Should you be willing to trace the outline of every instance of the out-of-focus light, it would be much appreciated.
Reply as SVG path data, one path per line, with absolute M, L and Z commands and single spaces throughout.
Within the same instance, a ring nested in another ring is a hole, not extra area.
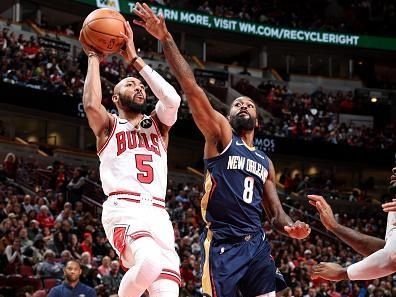
M 364 63 L 361 61 L 359 61 L 358 64 L 361 65 Z
M 379 100 L 375 97 L 372 97 L 371 100 L 372 103 L 375 103 Z
M 141 50 L 139 47 L 137 50 L 138 54 Z

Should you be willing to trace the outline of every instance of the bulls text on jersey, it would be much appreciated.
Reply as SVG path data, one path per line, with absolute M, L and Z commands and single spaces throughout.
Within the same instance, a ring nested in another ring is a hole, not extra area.
M 161 156 L 161 152 L 159 146 L 159 142 L 158 135 L 154 134 L 155 133 L 148 134 L 134 130 L 132 131 L 121 131 L 115 134 L 117 141 L 117 156 L 118 156 L 125 152 L 127 149 L 132 150 L 138 147 L 145 148 L 149 151 L 153 152 L 159 156 Z

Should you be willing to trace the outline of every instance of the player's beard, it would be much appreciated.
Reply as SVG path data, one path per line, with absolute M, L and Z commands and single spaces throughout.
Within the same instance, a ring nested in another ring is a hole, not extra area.
M 144 103 L 139 104 L 135 102 L 134 103 L 135 98 L 138 94 L 137 93 L 133 95 L 132 99 L 131 99 L 120 94 L 119 95 L 120 102 L 123 109 L 128 112 L 140 113 L 144 113 L 146 111 L 147 105 L 145 100 Z
M 65 275 L 66 280 L 70 283 L 75 282 L 79 279 L 79 278 L 78 274 L 77 276 L 73 276 L 66 274 Z
M 243 131 L 249 131 L 254 130 L 256 120 L 250 114 L 249 117 L 242 117 L 238 115 L 235 115 L 230 117 L 230 123 L 233 129 L 238 132 Z

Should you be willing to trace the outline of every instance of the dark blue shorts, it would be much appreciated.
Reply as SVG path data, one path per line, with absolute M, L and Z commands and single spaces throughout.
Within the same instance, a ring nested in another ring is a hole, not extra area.
M 235 297 L 239 296 L 248 297 L 253 297 L 275 291 L 281 291 L 287 287 L 282 275 L 276 267 L 273 259 L 271 255 L 271 249 L 263 233 L 259 233 L 247 236 L 238 240 L 228 241 L 217 241 L 212 238 L 212 232 L 206 229 L 201 237 L 202 256 L 201 259 L 202 283 L 203 293 L 212 297 Z

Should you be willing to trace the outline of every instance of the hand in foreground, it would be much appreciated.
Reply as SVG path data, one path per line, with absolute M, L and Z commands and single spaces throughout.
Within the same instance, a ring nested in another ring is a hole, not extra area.
M 94 48 L 88 44 L 86 40 L 84 35 L 81 29 L 80 33 L 79 40 L 82 46 L 83 50 L 87 56 L 89 56 L 94 55 L 98 57 L 99 61 L 103 61 L 103 60 L 105 57 L 105 55 Z
M 394 192 L 396 188 L 396 168 L 395 166 L 392 170 L 392 175 L 390 178 L 390 193 L 394 195 Z M 386 212 L 396 211 L 396 199 L 392 199 L 392 202 L 388 202 L 383 204 L 382 205 L 383 210 Z
M 308 224 L 305 223 L 297 220 L 297 221 L 292 224 L 293 225 L 286 226 L 285 225 L 284 230 L 288 233 L 289 237 L 297 239 L 303 239 L 307 237 L 310 234 L 311 230 Z
M 392 199 L 392 202 L 389 202 L 382 204 L 383 211 L 386 212 L 396 211 L 396 199 Z
M 310 204 L 316 207 L 316 208 L 319 213 L 321 222 L 326 228 L 326 229 L 330 230 L 334 229 L 337 225 L 331 206 L 327 203 L 323 197 L 318 195 L 307 195 Z
M 141 4 L 138 1 L 133 11 L 142 20 L 133 20 L 133 23 L 142 27 L 150 34 L 157 39 L 161 41 L 167 36 L 168 32 L 165 22 L 164 17 L 161 15 L 156 16 L 149 6 L 145 3 Z
M 313 266 L 313 268 L 311 278 L 314 279 L 322 278 L 327 280 L 334 281 L 339 281 L 343 280 L 348 279 L 347 270 L 348 269 L 344 268 L 338 264 L 334 263 L 322 262 L 317 265 Z
M 129 63 L 136 57 L 137 57 L 137 54 L 134 42 L 134 37 L 132 29 L 128 20 L 124 24 L 126 34 L 125 35 L 123 32 L 119 32 L 124 39 L 125 43 L 125 50 L 120 49 L 120 55 L 122 55 L 128 64 Z

